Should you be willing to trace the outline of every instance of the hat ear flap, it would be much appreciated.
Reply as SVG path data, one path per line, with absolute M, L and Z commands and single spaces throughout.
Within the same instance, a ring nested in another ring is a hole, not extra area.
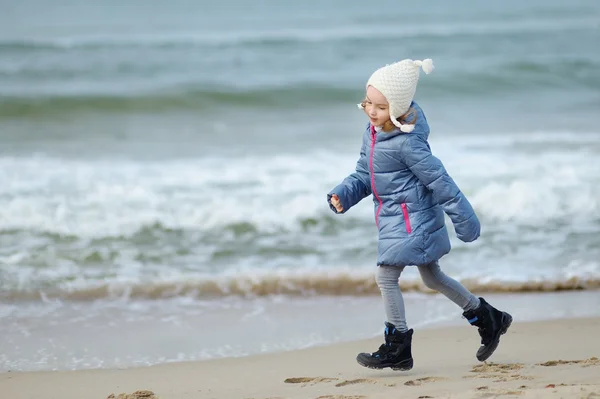
M 400 128 L 401 131 L 405 133 L 409 133 L 413 131 L 415 126 L 414 124 L 403 124 L 395 118 L 393 117 L 390 118 L 392 122 L 396 127 Z

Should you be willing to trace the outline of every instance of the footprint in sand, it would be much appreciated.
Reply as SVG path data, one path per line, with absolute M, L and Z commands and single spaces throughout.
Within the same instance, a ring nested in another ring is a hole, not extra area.
M 492 381 L 494 382 L 504 382 L 522 380 L 533 380 L 536 378 L 532 376 L 525 376 L 517 374 L 507 376 L 505 375 L 498 375 L 493 377 L 497 377 L 498 378 Z
M 341 387 L 350 385 L 361 384 L 377 384 L 377 380 L 367 379 L 356 379 L 354 380 L 346 380 L 339 383 L 334 386 L 339 387 Z
M 356 395 L 349 396 L 341 395 L 327 395 L 323 396 L 320 396 L 315 399 L 362 399 L 366 398 L 366 396 Z
M 464 378 L 493 379 L 493 382 L 503 382 L 519 380 L 533 380 L 534 377 L 517 374 L 513 372 L 522 368 L 523 368 L 523 364 L 506 364 L 484 363 L 486 364 L 477 365 L 472 368 L 471 372 L 476 374 L 462 377 Z
M 519 363 L 509 364 L 483 363 L 485 364 L 476 365 L 472 368 L 471 372 L 478 373 L 509 373 L 512 371 L 523 369 L 524 365 Z
M 518 374 L 507 375 L 503 374 L 498 374 L 495 373 L 491 374 L 485 374 L 471 375 L 463 376 L 463 378 L 468 379 L 476 379 L 474 378 L 483 379 L 489 379 L 494 380 L 491 382 L 504 382 L 520 380 L 533 380 L 536 378 L 532 376 L 526 376 Z
M 320 383 L 326 383 L 340 380 L 337 378 L 315 377 L 294 377 L 292 378 L 288 378 L 284 380 L 285 383 L 298 384 L 302 384 L 302 386 L 313 385 Z M 377 384 L 377 381 L 372 379 L 355 379 L 353 380 L 344 380 L 340 382 L 335 385 L 337 387 L 342 387 L 350 385 L 361 384 Z
M 479 397 L 485 398 L 488 397 L 493 397 L 513 395 L 519 395 L 523 394 L 523 392 L 518 390 L 499 390 L 485 389 L 480 393 Z
M 288 378 L 284 380 L 284 383 L 297 384 L 304 384 L 301 386 L 314 385 L 318 383 L 324 383 L 328 382 L 337 381 L 338 379 L 337 378 L 315 377 L 291 377 L 293 378 Z
M 420 386 L 426 383 L 439 381 L 446 380 L 446 378 L 440 377 L 422 377 L 424 378 L 419 378 L 414 380 L 410 380 L 404 383 L 404 385 L 409 386 Z
M 546 367 L 562 365 L 576 364 L 580 364 L 584 367 L 596 366 L 600 365 L 600 360 L 596 357 L 592 357 L 584 360 L 551 360 L 543 363 L 539 363 L 536 365 Z
M 113 395 L 115 394 L 111 394 L 106 398 L 109 399 L 160 399 L 156 396 L 155 396 L 154 392 L 147 390 L 138 390 L 130 394 L 122 393 L 117 396 Z

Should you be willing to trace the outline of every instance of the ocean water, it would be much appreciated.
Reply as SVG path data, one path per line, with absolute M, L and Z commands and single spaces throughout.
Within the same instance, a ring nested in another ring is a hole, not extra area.
M 371 199 L 366 199 L 343 216 L 332 214 L 326 203 L 326 193 L 354 169 L 366 118 L 355 106 L 363 98 L 365 81 L 377 67 L 405 58 L 432 58 L 437 69 L 421 78 L 416 98 L 430 120 L 432 148 L 473 204 L 482 222 L 482 237 L 469 245 L 456 240 L 449 222 L 453 251 L 440 261 L 444 270 L 478 293 L 496 296 L 508 306 L 530 297 L 532 309 L 518 309 L 524 319 L 595 314 L 600 296 L 600 77 L 600 3 L 592 0 L 485 3 L 432 1 L 405 6 L 386 0 L 373 5 L 340 1 L 283 3 L 272 0 L 250 3 L 231 0 L 208 4 L 181 0 L 170 2 L 68 0 L 52 4 L 38 0 L 1 2 L 0 25 L 0 336 L 0 371 L 129 366 L 249 354 L 367 337 L 380 330 L 383 314 L 375 282 L 376 236 Z M 424 289 L 415 270 L 408 270 L 400 281 L 417 326 L 460 322 L 460 312 L 448 320 L 453 305 Z M 550 303 L 557 307 L 549 314 L 540 311 Z M 340 322 L 356 328 L 339 329 Z M 241 342 L 239 328 L 248 332 Z

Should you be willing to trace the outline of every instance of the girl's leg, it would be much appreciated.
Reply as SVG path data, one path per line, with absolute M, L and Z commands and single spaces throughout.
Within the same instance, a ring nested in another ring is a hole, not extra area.
M 420 273 L 424 283 L 427 287 L 440 292 L 463 309 L 463 316 L 468 320 L 470 324 L 476 326 L 481 337 L 481 345 L 477 352 L 476 356 L 479 361 L 485 361 L 492 355 L 498 346 L 501 335 L 505 334 L 512 322 L 512 316 L 506 312 L 500 311 L 489 304 L 482 298 L 478 298 L 470 292 L 461 284 L 457 281 L 449 277 L 442 272 L 437 262 L 433 262 L 427 265 L 423 265 L 418 267 Z
M 395 326 L 397 330 L 403 333 L 408 330 L 406 320 L 405 311 L 405 307 L 402 294 L 399 285 L 398 281 L 404 267 L 388 266 L 379 266 L 377 270 L 376 279 L 377 284 L 380 289 L 383 298 L 387 320 L 387 321 Z
M 433 262 L 429 264 L 418 266 L 418 269 L 424 283 L 429 288 L 438 291 L 447 297 L 459 306 L 465 311 L 476 310 L 480 304 L 480 300 L 457 281 L 443 273 L 440 268 L 438 262 Z
M 387 320 L 385 324 L 385 330 L 384 335 L 385 341 L 376 352 L 368 353 L 364 352 L 357 355 L 357 361 L 360 365 L 371 368 L 380 369 L 389 367 L 395 370 L 410 370 L 413 366 L 413 361 L 411 347 L 412 343 L 413 329 L 408 330 L 406 324 L 404 303 L 398 282 L 400 276 L 404 268 L 392 266 L 379 266 L 376 275 L 376 281 L 379 287 L 384 301 Z

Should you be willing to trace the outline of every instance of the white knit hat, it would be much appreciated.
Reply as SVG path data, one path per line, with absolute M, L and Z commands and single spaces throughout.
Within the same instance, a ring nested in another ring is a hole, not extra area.
M 372 86 L 381 92 L 385 97 L 389 104 L 389 112 L 392 123 L 401 129 L 401 131 L 408 133 L 414 129 L 414 125 L 402 124 L 396 119 L 408 112 L 416 91 L 416 87 L 420 76 L 419 70 L 422 66 L 423 71 L 427 74 L 431 73 L 434 68 L 433 63 L 431 59 L 426 59 L 422 61 L 418 60 L 405 59 L 396 63 L 380 68 L 373 73 L 367 82 L 366 87 Z M 359 108 L 364 108 L 360 103 Z

